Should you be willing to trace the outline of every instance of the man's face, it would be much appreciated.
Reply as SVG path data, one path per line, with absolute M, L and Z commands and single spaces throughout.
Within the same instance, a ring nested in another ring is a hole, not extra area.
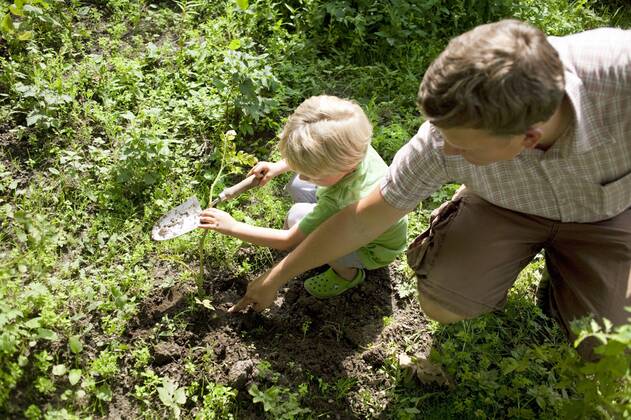
M 467 161 L 473 164 L 482 166 L 501 161 L 510 160 L 517 156 L 520 152 L 526 148 L 532 148 L 536 144 L 536 140 L 533 145 L 528 135 L 507 135 L 499 136 L 482 129 L 476 129 L 455 127 L 453 128 L 439 128 L 444 140 L 444 146 L 443 153 L 446 155 L 460 155 Z

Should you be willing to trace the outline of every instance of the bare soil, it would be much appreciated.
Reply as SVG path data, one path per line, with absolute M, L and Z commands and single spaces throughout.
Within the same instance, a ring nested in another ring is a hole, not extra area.
M 276 385 L 296 391 L 299 384 L 307 383 L 310 391 L 300 404 L 323 418 L 357 418 L 360 413 L 367 414 L 358 396 L 359 391 L 371 393 L 371 402 L 386 406 L 383 393 L 378 391 L 389 378 L 381 367 L 394 348 L 403 349 L 411 336 L 416 334 L 413 352 L 422 354 L 430 347 L 429 338 L 425 331 L 426 322 L 414 298 L 399 300 L 393 289 L 402 279 L 396 279 L 396 271 L 391 267 L 368 272 L 364 284 L 336 298 L 320 300 L 310 296 L 302 286 L 303 280 L 314 273 L 310 273 L 290 283 L 279 295 L 273 307 L 261 314 L 251 311 L 239 314 L 229 314 L 226 310 L 244 294 L 248 280 L 212 269 L 204 282 L 206 295 L 212 297 L 213 311 L 198 305 L 199 310 L 189 310 L 196 294 L 191 284 L 177 285 L 169 289 L 158 289 L 141 304 L 139 314 L 131 323 L 126 336 L 130 342 L 156 339 L 154 327 L 164 316 L 175 317 L 187 327 L 170 337 L 162 337 L 152 345 L 152 367 L 159 376 L 167 376 L 181 384 L 205 380 L 230 386 L 238 390 L 238 418 L 265 418 L 261 404 L 253 404 L 247 389 L 256 382 L 260 389 Z M 134 380 L 122 380 L 118 389 L 113 389 L 114 397 L 109 406 L 109 418 L 140 415 L 132 396 Z M 321 382 L 328 384 L 332 387 L 346 380 L 352 385 L 348 393 L 322 392 Z M 191 374 L 184 367 L 189 361 L 204 370 Z M 264 360 L 272 366 L 270 372 L 260 372 L 259 365 Z M 187 408 L 194 416 L 196 404 L 187 402 Z M 124 362 L 133 370 L 133 359 L 129 356 Z

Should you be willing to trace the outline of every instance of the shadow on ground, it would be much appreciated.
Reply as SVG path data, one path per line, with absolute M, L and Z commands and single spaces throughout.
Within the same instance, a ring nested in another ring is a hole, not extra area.
M 312 272 L 292 282 L 281 291 L 273 307 L 260 315 L 252 311 L 240 314 L 228 314 L 226 310 L 244 294 L 248 280 L 209 267 L 204 284 L 206 295 L 212 297 L 213 311 L 194 303 L 195 294 L 193 285 L 181 285 L 157 291 L 141 303 L 138 317 L 130 322 L 127 334 L 130 342 L 142 340 L 152 344 L 152 367 L 160 377 L 167 376 L 181 384 L 210 381 L 238 389 L 238 418 L 263 418 L 262 404 L 253 404 L 247 389 L 255 382 L 260 390 L 276 385 L 296 392 L 300 386 L 309 390 L 302 398 L 301 405 L 317 415 L 332 418 L 355 418 L 367 407 L 352 395 L 360 390 L 375 394 L 366 396 L 374 406 L 387 406 L 386 396 L 377 391 L 389 378 L 382 368 L 394 342 L 403 347 L 410 336 L 416 335 L 415 346 L 429 346 L 429 337 L 420 335 L 425 329 L 426 322 L 413 299 L 398 300 L 392 288 L 397 282 L 394 268 L 386 268 L 368 272 L 366 283 L 336 298 L 320 300 L 310 296 L 301 284 Z M 133 387 L 131 382 L 121 386 L 110 405 L 109 417 L 115 417 L 136 405 L 126 400 Z M 170 336 L 157 337 L 154 328 L 164 317 L 177 318 L 178 324 L 187 326 Z M 204 370 L 190 373 L 184 367 L 190 362 Z M 195 404 L 188 404 L 191 413 L 195 413 Z

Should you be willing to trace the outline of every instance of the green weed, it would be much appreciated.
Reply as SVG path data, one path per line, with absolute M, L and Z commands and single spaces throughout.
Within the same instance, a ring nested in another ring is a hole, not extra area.
M 176 1 L 172 4 L 123 0 L 92 2 L 49 0 L 0 1 L 0 254 L 0 411 L 7 417 L 48 418 L 104 417 L 121 383 L 130 384 L 135 403 L 149 417 L 169 415 L 204 418 L 235 418 L 236 390 L 220 384 L 203 382 L 194 368 L 187 364 L 182 387 L 151 371 L 150 341 L 163 337 L 175 337 L 188 327 L 182 313 L 163 317 L 150 332 L 150 340 L 130 341 L 127 335 L 148 295 L 192 282 L 200 264 L 197 252 L 201 231 L 159 244 L 151 242 L 147 233 L 160 215 L 193 194 L 208 202 L 212 182 L 218 190 L 240 179 L 255 158 L 278 159 L 275 136 L 292 109 L 308 96 L 326 93 L 357 99 L 374 123 L 374 145 L 388 162 L 422 122 L 413 100 L 424 70 L 451 37 L 475 25 L 508 16 L 527 19 L 555 36 L 607 24 L 629 27 L 631 13 L 623 0 L 568 2 L 564 0 L 481 1 L 341 0 Z M 541 268 L 539 261 L 530 267 L 509 302 L 508 311 L 450 327 L 431 326 L 436 356 L 462 384 L 453 394 L 401 384 L 393 367 L 390 408 L 405 419 L 430 412 L 441 418 L 457 415 L 541 417 L 589 411 L 594 415 L 624 416 L 628 406 L 628 373 L 612 377 L 624 361 L 606 353 L 598 366 L 581 365 L 557 331 L 532 304 L 532 287 Z M 248 278 L 271 265 L 278 255 L 228 237 L 216 236 L 202 245 L 208 257 L 201 265 Z M 289 203 L 282 195 L 280 179 L 222 206 L 240 221 L 281 228 Z M 251 387 L 250 395 L 269 415 L 313 417 L 304 384 L 281 387 L 276 372 L 265 376 L 273 385 L 268 388 Z M 356 391 L 355 379 L 339 379 L 334 385 L 317 378 L 311 384 L 336 399 L 347 398 L 377 413 L 383 409 L 365 388 Z M 452 195 L 455 185 L 442 189 L 410 215 L 410 240 L 427 226 L 430 211 Z M 586 329 L 607 340 L 605 353 L 629 344 L 626 329 L 608 329 Z M 397 283 L 397 293 L 401 300 L 415 295 L 414 280 Z M 217 368 L 211 350 L 200 356 L 210 373 Z M 224 134 L 232 127 L 238 134 L 228 141 Z M 413 348 L 416 335 L 409 336 L 405 345 Z M 210 295 L 200 305 L 217 305 Z M 297 327 L 309 339 L 307 324 Z M 198 310 L 192 302 L 183 312 Z
M 300 402 L 301 396 L 287 388 L 275 385 L 265 389 L 259 389 L 258 384 L 252 384 L 248 391 L 253 398 L 252 402 L 263 404 L 264 411 L 275 418 L 286 419 L 305 418 L 312 410 L 300 406 Z
M 178 419 L 180 416 L 181 410 L 180 406 L 186 403 L 187 398 L 185 388 L 177 386 L 179 385 L 169 378 L 163 378 L 161 386 L 157 388 L 158 395 L 163 404 L 172 411 L 173 415 Z
M 210 383 L 203 397 L 203 407 L 196 415 L 196 419 L 232 419 L 234 418 L 233 414 L 235 401 L 237 395 L 237 391 L 223 385 Z

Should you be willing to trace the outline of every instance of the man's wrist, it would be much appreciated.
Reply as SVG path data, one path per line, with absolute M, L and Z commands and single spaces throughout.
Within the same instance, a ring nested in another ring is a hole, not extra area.
M 265 283 L 278 289 L 282 287 L 290 281 L 292 277 L 287 277 L 284 273 L 282 267 L 283 261 L 273 267 L 269 272 L 265 280 Z

